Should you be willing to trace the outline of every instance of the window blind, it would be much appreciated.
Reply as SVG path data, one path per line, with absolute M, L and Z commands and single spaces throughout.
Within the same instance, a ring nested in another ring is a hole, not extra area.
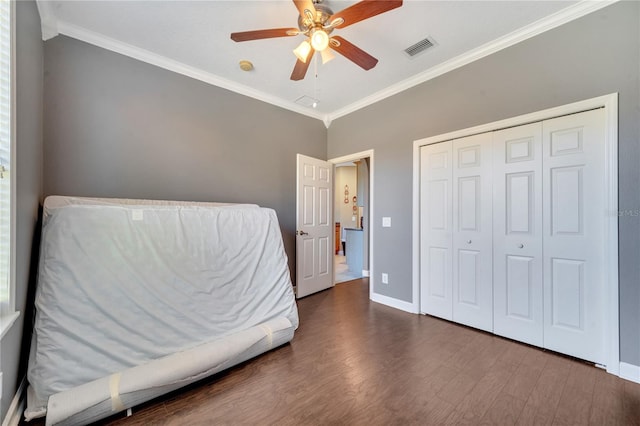
M 12 169 L 11 158 L 11 25 L 10 0 L 0 0 L 0 314 L 9 313 L 10 303 L 10 290 L 11 216 L 11 173 Z

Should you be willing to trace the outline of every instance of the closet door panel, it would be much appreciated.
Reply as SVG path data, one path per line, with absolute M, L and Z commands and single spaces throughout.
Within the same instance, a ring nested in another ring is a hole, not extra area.
M 605 254 L 603 248 L 603 225 L 606 213 L 605 209 L 603 169 L 604 149 L 604 110 L 599 109 L 545 121 L 543 125 L 544 203 L 544 347 L 580 358 L 606 365 L 604 350 L 604 331 L 606 294 L 603 261 Z
M 494 330 L 496 334 L 539 346 L 543 345 L 542 202 L 542 123 L 535 123 L 494 132 L 493 137 L 494 156 L 493 167 L 494 184 L 493 203 L 494 304 Z
M 492 213 L 491 134 L 487 133 L 453 140 L 453 316 L 452 320 L 487 331 L 493 331 L 492 260 Z
M 420 215 L 420 268 L 421 310 L 425 313 L 447 319 L 452 321 L 452 222 L 452 160 L 451 141 L 420 147 L 421 162 L 420 179 Z

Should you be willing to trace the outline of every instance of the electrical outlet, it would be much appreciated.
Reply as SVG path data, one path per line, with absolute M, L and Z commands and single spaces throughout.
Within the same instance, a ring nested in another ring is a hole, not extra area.
M 382 283 L 384 284 L 388 284 L 388 274 L 386 273 L 382 273 Z

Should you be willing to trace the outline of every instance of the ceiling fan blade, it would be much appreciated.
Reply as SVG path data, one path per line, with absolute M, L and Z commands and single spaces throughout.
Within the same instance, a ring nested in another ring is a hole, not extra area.
M 305 62 L 298 59 L 295 65 L 292 73 L 290 79 L 296 81 L 302 80 L 305 76 L 311 61 L 315 52 L 313 48 L 311 48 L 308 54 Z
M 330 21 L 333 21 L 338 18 L 341 18 L 345 21 L 334 28 L 343 28 L 358 22 L 402 6 L 403 2 L 402 0 L 363 0 L 336 13 L 331 16 Z
M 361 49 L 339 36 L 333 36 L 329 45 L 331 48 L 364 69 L 368 70 L 376 66 L 378 60 Z M 333 42 L 334 40 L 338 43 Z
M 299 32 L 299 30 L 295 28 L 280 28 L 276 29 L 257 30 L 241 32 L 231 33 L 231 39 L 237 42 L 279 37 L 296 36 Z
M 315 14 L 316 10 L 312 0 L 293 0 L 294 3 L 298 10 L 300 15 L 304 18 L 306 17 L 305 12 L 305 10 L 309 10 L 315 17 Z

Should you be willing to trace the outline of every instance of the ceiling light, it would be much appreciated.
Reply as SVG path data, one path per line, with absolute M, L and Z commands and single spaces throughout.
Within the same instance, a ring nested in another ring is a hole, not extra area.
M 311 32 L 310 38 L 311 40 L 311 46 L 317 51 L 322 51 L 328 47 L 329 41 L 329 37 L 327 33 L 323 29 L 319 28 L 314 28 Z
M 322 63 L 325 64 L 335 58 L 335 55 L 328 49 L 326 49 L 320 52 L 322 59 Z
M 308 57 L 311 50 L 311 46 L 308 41 L 305 40 L 295 49 L 293 51 L 297 58 L 301 61 L 305 63 L 306 63 Z

